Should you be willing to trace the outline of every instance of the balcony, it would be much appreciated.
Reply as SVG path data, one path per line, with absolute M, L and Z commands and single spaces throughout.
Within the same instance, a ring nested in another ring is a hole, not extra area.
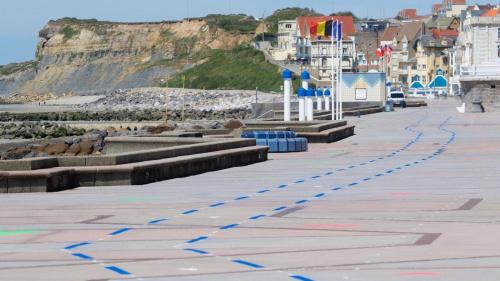
M 496 80 L 500 80 L 500 63 L 493 64 L 478 65 L 466 66 L 460 66 L 460 81 L 483 81 Z

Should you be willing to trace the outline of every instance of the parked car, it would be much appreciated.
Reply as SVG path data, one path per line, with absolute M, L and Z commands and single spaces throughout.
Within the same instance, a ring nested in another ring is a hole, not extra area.
M 406 98 L 404 92 L 400 91 L 394 91 L 390 93 L 388 100 L 392 101 L 395 107 L 396 106 L 406 107 Z

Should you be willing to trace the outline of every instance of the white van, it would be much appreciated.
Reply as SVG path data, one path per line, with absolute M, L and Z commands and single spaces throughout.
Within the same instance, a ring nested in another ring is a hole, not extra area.
M 394 105 L 402 106 L 406 104 L 406 98 L 403 92 L 401 91 L 394 91 L 392 92 L 391 92 L 388 98 L 388 100 L 392 101 Z

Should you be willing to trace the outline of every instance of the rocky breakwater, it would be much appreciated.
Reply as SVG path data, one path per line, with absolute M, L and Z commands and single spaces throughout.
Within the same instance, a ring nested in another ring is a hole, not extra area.
M 0 160 L 12 160 L 32 158 L 38 157 L 59 156 L 63 155 L 68 156 L 82 156 L 96 154 L 101 154 L 105 144 L 104 140 L 107 136 L 107 132 L 103 132 L 95 136 L 86 138 L 81 138 L 77 137 L 64 140 L 55 140 L 29 144 L 22 146 L 13 146 L 0 153 Z
M 12 139 L 21 138 L 25 139 L 56 138 L 70 136 L 81 136 L 87 133 L 85 129 L 76 128 L 62 124 L 58 124 L 53 122 L 22 122 L 18 123 L 0 123 L 0 137 L 6 139 Z
M 256 96 L 255 91 L 236 90 L 205 90 L 183 89 L 161 88 L 137 88 L 139 89 L 119 90 L 109 94 L 95 102 L 76 107 L 77 111 L 86 111 L 107 112 L 111 114 L 113 111 L 117 115 L 127 112 L 136 119 L 147 120 L 155 116 L 160 119 L 164 118 L 166 112 L 170 120 L 180 120 L 183 114 L 186 119 L 203 120 L 247 119 L 251 113 L 251 104 L 255 102 Z M 272 102 L 277 100 L 280 96 L 264 93 L 259 93 L 258 98 L 260 102 Z M 141 112 L 145 113 L 144 116 L 135 116 Z

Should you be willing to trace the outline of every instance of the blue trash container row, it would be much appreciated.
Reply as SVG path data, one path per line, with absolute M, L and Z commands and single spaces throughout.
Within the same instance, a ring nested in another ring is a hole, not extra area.
M 304 138 L 297 137 L 297 133 L 290 131 L 256 131 L 254 132 L 246 132 L 242 133 L 242 138 L 255 138 L 258 145 L 267 146 L 270 148 L 269 152 L 274 153 L 302 152 L 308 150 L 308 140 Z

